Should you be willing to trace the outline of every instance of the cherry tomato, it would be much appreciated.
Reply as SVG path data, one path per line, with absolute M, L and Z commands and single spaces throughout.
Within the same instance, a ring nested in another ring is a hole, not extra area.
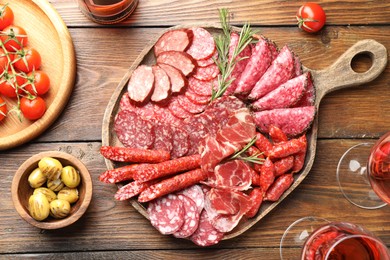
M 8 59 L 9 56 L 11 62 L 13 61 L 14 55 L 12 53 L 8 53 L 8 54 L 8 58 L 3 49 L 0 48 L 0 74 L 4 72 L 3 71 L 9 68 L 9 61 Z
M 15 74 L 14 74 L 10 71 L 7 72 L 9 73 L 4 73 L 3 77 L 0 80 L 0 93 L 8 97 L 14 98 L 17 96 L 16 91 L 16 87 L 17 87 L 19 88 L 18 92 L 19 94 L 23 94 L 24 93 L 22 89 L 20 87 L 26 82 L 26 79 L 19 75 Z
M 6 117 L 7 113 L 7 106 L 4 100 L 0 97 L 0 121 L 1 121 Z
M 324 11 L 322 7 L 318 4 L 309 2 L 310 3 L 306 3 L 300 7 L 296 15 L 296 17 L 298 21 L 298 26 L 303 30 L 310 33 L 318 32 L 324 25 L 326 21 L 326 16 Z
M 38 70 L 40 68 L 41 64 L 41 57 L 38 51 L 33 48 L 25 47 L 24 48 L 18 51 L 17 52 L 14 59 L 14 67 L 20 71 L 22 71 L 26 73 L 30 72 L 34 70 Z
M 3 41 L 5 48 L 9 51 L 13 52 L 20 49 L 25 46 L 26 46 L 28 42 L 28 38 L 26 33 L 24 29 L 22 27 L 14 25 L 10 25 L 4 29 L 2 33 L 1 40 Z
M 29 84 L 26 85 L 25 88 L 30 94 L 35 95 L 41 96 L 48 92 L 50 88 L 50 78 L 45 72 L 38 70 L 28 73 L 27 78 Z
M 12 9 L 7 5 L 5 5 L 0 7 L 0 30 L 2 30 L 13 23 L 14 17 L 14 15 Z
M 40 97 L 38 97 L 40 96 L 31 98 L 23 97 L 22 97 L 20 101 L 20 109 L 23 114 L 24 117 L 30 120 L 36 120 L 42 117 L 44 114 L 46 110 L 46 104 L 44 100 Z

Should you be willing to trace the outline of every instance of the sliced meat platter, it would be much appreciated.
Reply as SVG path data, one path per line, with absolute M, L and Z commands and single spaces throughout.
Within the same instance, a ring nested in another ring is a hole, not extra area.
M 190 27 L 186 28 L 172 28 L 164 32 L 135 63 L 121 84 L 121 88 L 108 112 L 109 117 L 108 143 L 104 137 L 101 153 L 111 166 L 107 171 L 101 174 L 100 181 L 119 185 L 119 189 L 113 197 L 119 200 L 129 200 L 138 211 L 151 221 L 151 225 L 162 234 L 187 239 L 200 246 L 211 246 L 224 239 L 232 238 L 244 232 L 265 216 L 301 182 L 310 169 L 314 155 L 308 160 L 307 155 L 315 153 L 316 130 L 312 128 L 316 121 L 318 103 L 313 79 L 309 70 L 303 68 L 299 59 L 288 45 L 280 46 L 263 36 L 253 36 L 258 40 L 248 45 L 237 57 L 238 61 L 230 76 L 231 83 L 223 94 L 215 98 L 221 75 L 217 61 L 219 54 L 213 37 L 221 33 L 219 28 Z M 230 35 L 229 60 L 239 40 L 239 32 L 233 30 Z

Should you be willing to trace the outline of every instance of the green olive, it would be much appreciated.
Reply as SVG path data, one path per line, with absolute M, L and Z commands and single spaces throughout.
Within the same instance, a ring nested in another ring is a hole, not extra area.
M 54 180 L 59 178 L 63 167 L 59 160 L 49 157 L 44 157 L 39 161 L 38 165 L 44 175 L 50 180 Z
M 34 190 L 33 194 L 37 194 L 40 193 L 46 196 L 48 200 L 49 203 L 56 199 L 57 199 L 57 195 L 51 190 L 47 188 L 43 187 L 39 187 Z
M 70 212 L 71 207 L 69 202 L 65 200 L 56 199 L 50 203 L 50 215 L 54 217 L 55 218 L 64 218 L 68 216 Z
M 58 199 L 63 200 L 65 200 L 72 204 L 73 203 L 75 203 L 79 198 L 79 194 L 77 189 L 75 188 L 71 188 L 65 187 L 59 191 L 57 195 Z
M 61 174 L 61 178 L 63 182 L 67 187 L 71 188 L 75 188 L 79 185 L 80 181 L 80 176 L 78 172 L 74 167 L 70 166 L 67 166 L 63 168 Z
M 50 208 L 48 200 L 45 195 L 38 193 L 39 194 L 34 194 L 30 196 L 29 201 L 29 210 L 31 217 L 38 221 L 42 221 L 48 217 L 50 212 Z
M 64 186 L 64 184 L 61 179 L 57 179 L 53 180 L 48 180 L 47 185 L 48 188 L 53 191 L 57 192 L 61 190 Z
M 47 180 L 47 178 L 42 172 L 39 168 L 35 168 L 30 174 L 28 178 L 28 181 L 31 187 L 33 188 L 37 188 L 42 186 Z

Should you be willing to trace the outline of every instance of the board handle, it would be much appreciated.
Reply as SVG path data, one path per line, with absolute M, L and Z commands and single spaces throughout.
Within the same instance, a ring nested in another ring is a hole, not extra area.
M 358 42 L 351 47 L 344 53 L 330 66 L 323 70 L 310 70 L 316 87 L 317 92 L 316 97 L 318 105 L 323 96 L 332 91 L 348 87 L 360 85 L 371 81 L 378 77 L 383 71 L 387 64 L 387 50 L 385 46 L 376 41 L 371 39 L 363 40 Z M 360 73 L 353 70 L 351 65 L 353 58 L 360 54 L 368 55 L 372 61 L 372 65 L 367 71 Z

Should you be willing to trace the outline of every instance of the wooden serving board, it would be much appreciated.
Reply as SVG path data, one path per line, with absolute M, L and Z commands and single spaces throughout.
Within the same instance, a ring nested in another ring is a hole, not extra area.
M 321 100 L 328 93 L 334 90 L 360 85 L 374 80 L 385 68 L 387 63 L 387 50 L 383 45 L 373 40 L 363 40 L 358 42 L 345 52 L 334 64 L 323 70 L 314 70 L 304 67 L 304 71 L 309 71 L 311 72 L 316 90 L 316 100 L 315 104 L 317 112 L 315 119 L 311 127 L 307 132 L 308 148 L 304 167 L 300 173 L 294 175 L 294 182 L 290 188 L 283 194 L 279 201 L 274 203 L 264 202 L 256 216 L 250 219 L 242 219 L 237 227 L 225 235 L 224 239 L 228 239 L 233 238 L 243 233 L 263 218 L 294 190 L 304 179 L 309 173 L 315 158 L 318 127 L 318 111 Z M 102 145 L 117 146 L 122 146 L 113 130 L 114 118 L 118 111 L 120 98 L 127 90 L 127 83 L 133 71 L 141 64 L 151 65 L 156 63 L 153 51 L 153 47 L 159 36 L 141 52 L 117 87 L 110 100 L 105 112 L 102 128 Z M 351 66 L 352 59 L 359 54 L 367 54 L 372 60 L 372 65 L 370 69 L 363 73 L 354 72 Z M 135 199 L 131 199 L 130 202 L 143 216 L 148 217 L 145 207 Z M 214 35 L 221 33 L 221 29 L 217 26 L 211 25 L 206 26 L 202 26 Z M 119 166 L 117 163 L 107 159 L 105 161 L 108 169 L 113 169 Z M 192 26 L 178 26 L 167 30 L 190 27 Z M 234 30 L 239 31 L 239 28 L 233 28 Z M 162 35 L 166 30 L 161 33 Z
M 43 117 L 36 121 L 30 121 L 25 119 L 21 122 L 15 113 L 11 113 L 7 118 L 0 122 L 0 151 L 18 146 L 35 138 L 46 130 L 55 120 L 63 110 L 72 92 L 76 75 L 76 62 L 74 49 L 72 40 L 68 30 L 61 17 L 47 0 L 7 0 L 9 1 L 0 0 L 1 5 L 8 3 L 14 14 L 14 24 L 24 28 L 28 36 L 29 41 L 28 46 L 34 48 L 39 51 L 42 59 L 42 65 L 41 70 L 45 71 L 50 77 L 51 85 L 50 91 L 44 96 L 47 106 L 47 110 Z M 7 104 L 9 111 L 16 103 L 16 99 L 4 98 Z

